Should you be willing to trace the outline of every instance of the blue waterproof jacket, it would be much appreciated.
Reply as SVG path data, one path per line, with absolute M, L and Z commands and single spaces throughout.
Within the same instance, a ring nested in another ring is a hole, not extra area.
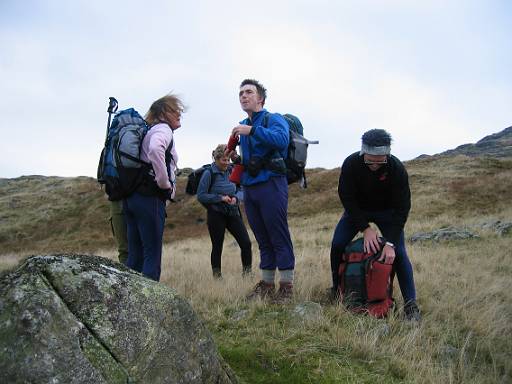
M 276 113 L 270 113 L 265 109 L 252 114 L 252 119 L 247 118 L 239 123 L 253 126 L 248 136 L 240 135 L 240 153 L 245 170 L 242 175 L 240 183 L 244 186 L 248 186 L 268 181 L 270 177 L 279 176 L 283 176 L 283 173 L 273 171 L 265 167 L 260 171 L 256 177 L 251 177 L 247 171 L 250 158 L 255 156 L 269 160 L 276 159 L 286 159 L 289 142 L 289 126 L 284 117 Z M 266 125 L 266 127 L 263 126 L 265 115 L 268 115 Z

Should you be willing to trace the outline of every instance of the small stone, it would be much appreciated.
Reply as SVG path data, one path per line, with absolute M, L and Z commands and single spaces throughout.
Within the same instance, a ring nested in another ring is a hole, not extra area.
M 315 302 L 307 301 L 297 305 L 293 310 L 293 316 L 297 319 L 302 320 L 306 322 L 314 322 L 320 320 L 322 316 L 323 312 L 322 308 L 320 304 Z
M 383 337 L 388 336 L 390 332 L 390 328 L 389 324 L 385 323 L 382 323 L 375 329 L 376 333 L 379 337 Z
M 246 318 L 248 315 L 250 311 L 248 310 L 241 310 L 231 314 L 233 315 L 229 318 L 232 320 L 236 322 L 240 321 Z

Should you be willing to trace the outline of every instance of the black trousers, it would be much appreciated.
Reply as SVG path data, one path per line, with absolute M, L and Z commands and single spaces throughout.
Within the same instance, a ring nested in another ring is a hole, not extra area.
M 220 271 L 221 267 L 221 260 L 225 231 L 226 229 L 232 234 L 241 249 L 241 256 L 242 266 L 244 271 L 250 269 L 252 265 L 252 257 L 251 242 L 248 233 L 241 216 L 227 216 L 210 208 L 207 212 L 207 224 L 212 244 L 211 259 L 211 263 L 212 269 Z

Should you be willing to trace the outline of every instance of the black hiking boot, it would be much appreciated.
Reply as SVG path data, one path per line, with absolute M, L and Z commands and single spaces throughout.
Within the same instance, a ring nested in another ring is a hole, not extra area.
M 404 312 L 405 320 L 412 322 L 420 322 L 421 320 L 421 314 L 418 306 L 416 302 L 417 301 L 412 300 L 412 301 L 407 302 L 404 307 Z
M 245 278 L 249 278 L 253 276 L 252 269 L 253 268 L 249 265 L 250 266 L 243 266 L 242 271 L 242 277 Z
M 327 299 L 330 304 L 336 304 L 339 302 L 340 298 L 340 297 L 338 289 L 334 287 L 331 287 L 326 290 Z
M 214 268 L 212 269 L 213 277 L 216 279 L 222 279 L 222 275 L 221 270 L 220 268 Z

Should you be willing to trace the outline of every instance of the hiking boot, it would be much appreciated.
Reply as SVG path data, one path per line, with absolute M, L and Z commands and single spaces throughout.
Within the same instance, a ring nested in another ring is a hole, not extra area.
M 280 282 L 279 284 L 279 288 L 273 299 L 273 302 L 277 304 L 284 304 L 288 303 L 292 300 L 293 296 L 293 283 L 289 282 Z
M 270 298 L 274 296 L 275 290 L 275 284 L 273 283 L 269 283 L 262 280 L 260 280 L 253 289 L 246 297 L 247 300 L 253 300 L 259 298 L 263 300 L 267 298 Z
M 242 277 L 245 278 L 249 278 L 253 276 L 252 268 L 249 264 L 249 266 L 243 266 L 242 271 Z
M 404 309 L 404 315 L 406 320 L 409 321 L 413 322 L 417 322 L 421 321 L 421 316 L 419 308 L 416 303 L 416 301 L 412 300 L 405 304 Z
M 340 298 L 339 292 L 337 288 L 333 287 L 329 287 L 326 292 L 328 301 L 332 304 L 336 304 L 339 302 Z
M 216 279 L 222 279 L 222 275 L 221 270 L 220 268 L 214 268 L 212 269 L 213 277 Z

